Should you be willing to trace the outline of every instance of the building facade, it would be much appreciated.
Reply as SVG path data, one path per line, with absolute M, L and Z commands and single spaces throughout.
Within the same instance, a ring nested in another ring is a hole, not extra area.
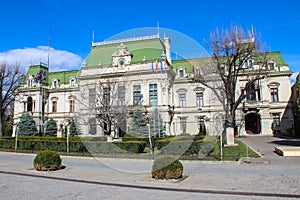
M 52 117 L 56 121 L 60 130 L 58 136 L 67 133 L 71 120 L 75 121 L 81 136 L 94 135 L 111 135 L 116 138 L 124 136 L 126 132 L 130 131 L 133 123 L 132 118 L 136 110 L 141 110 L 145 117 L 151 118 L 158 125 L 167 135 L 198 134 L 200 129 L 205 127 L 205 133 L 209 135 L 218 135 L 222 132 L 224 124 L 224 106 L 213 90 L 198 82 L 193 81 L 193 76 L 201 66 L 204 58 L 184 60 L 171 60 L 171 39 L 166 37 L 162 39 L 157 35 L 93 43 L 90 53 L 87 59 L 79 70 L 56 72 L 49 72 L 48 66 L 42 65 L 30 66 L 26 75 L 26 81 L 22 83 L 15 101 L 14 120 L 14 134 L 17 134 L 17 126 L 20 116 L 24 113 L 30 114 L 36 122 L 39 131 L 43 132 L 45 122 Z M 291 90 L 290 79 L 291 73 L 280 52 L 268 52 L 268 68 L 264 77 L 258 84 L 253 86 L 253 90 L 238 108 L 236 114 L 238 127 L 237 131 L 239 135 L 250 134 L 268 135 L 273 133 L 272 125 L 277 132 L 286 133 L 292 130 L 292 106 L 290 102 Z M 247 74 L 256 67 L 250 62 L 245 73 L 239 75 L 238 80 L 237 93 L 244 88 L 247 81 Z

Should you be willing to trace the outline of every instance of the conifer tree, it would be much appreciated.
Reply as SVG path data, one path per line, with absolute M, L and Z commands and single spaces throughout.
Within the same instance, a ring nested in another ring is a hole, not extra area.
M 57 125 L 56 121 L 55 121 L 51 118 L 46 122 L 45 127 L 45 136 L 56 136 L 57 134 Z
M 147 120 L 146 120 L 142 111 L 143 110 L 137 109 L 134 113 L 132 122 L 131 131 L 136 132 L 141 136 L 143 137 L 147 137 L 148 135 Z
M 77 136 L 78 134 L 78 130 L 74 121 L 73 119 L 70 124 L 69 131 L 69 135 L 72 136 Z
M 20 118 L 20 120 L 18 124 L 18 135 L 21 136 L 37 136 L 38 134 L 38 133 L 35 122 L 31 116 L 27 114 L 23 114 Z

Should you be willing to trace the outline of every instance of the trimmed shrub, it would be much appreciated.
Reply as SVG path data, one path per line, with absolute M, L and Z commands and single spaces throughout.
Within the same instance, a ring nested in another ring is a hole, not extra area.
M 160 157 L 155 160 L 154 161 L 152 168 L 152 178 L 159 179 L 178 179 L 182 177 L 183 171 L 183 166 L 180 161 L 176 158 L 172 156 L 164 156 Z
M 34 168 L 39 171 L 52 171 L 57 170 L 61 168 L 61 163 L 62 161 L 58 153 L 55 152 L 50 150 L 45 150 L 39 153 L 38 153 L 34 160 Z

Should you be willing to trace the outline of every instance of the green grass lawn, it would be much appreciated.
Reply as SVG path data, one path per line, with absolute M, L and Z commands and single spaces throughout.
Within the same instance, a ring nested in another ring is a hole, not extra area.
M 235 143 L 238 146 L 224 146 L 223 151 L 223 160 L 228 161 L 236 161 L 243 157 L 256 157 L 254 158 L 261 157 L 256 153 L 255 153 L 249 146 L 247 151 L 247 145 L 240 141 L 236 140 Z M 212 161 L 216 161 L 221 160 L 220 155 L 220 146 L 218 141 L 213 151 L 209 155 L 200 157 L 197 155 L 190 156 L 188 155 L 182 155 L 181 154 L 180 159 L 185 160 L 199 160 Z M 150 150 L 149 147 L 146 147 L 144 153 L 150 154 Z M 158 155 L 159 151 L 156 147 L 154 150 L 154 155 Z

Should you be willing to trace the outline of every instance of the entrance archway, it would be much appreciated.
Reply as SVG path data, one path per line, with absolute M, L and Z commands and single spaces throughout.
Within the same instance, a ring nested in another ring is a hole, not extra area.
M 250 113 L 245 116 L 245 130 L 247 134 L 260 134 L 261 132 L 261 119 L 259 114 L 255 113 Z

